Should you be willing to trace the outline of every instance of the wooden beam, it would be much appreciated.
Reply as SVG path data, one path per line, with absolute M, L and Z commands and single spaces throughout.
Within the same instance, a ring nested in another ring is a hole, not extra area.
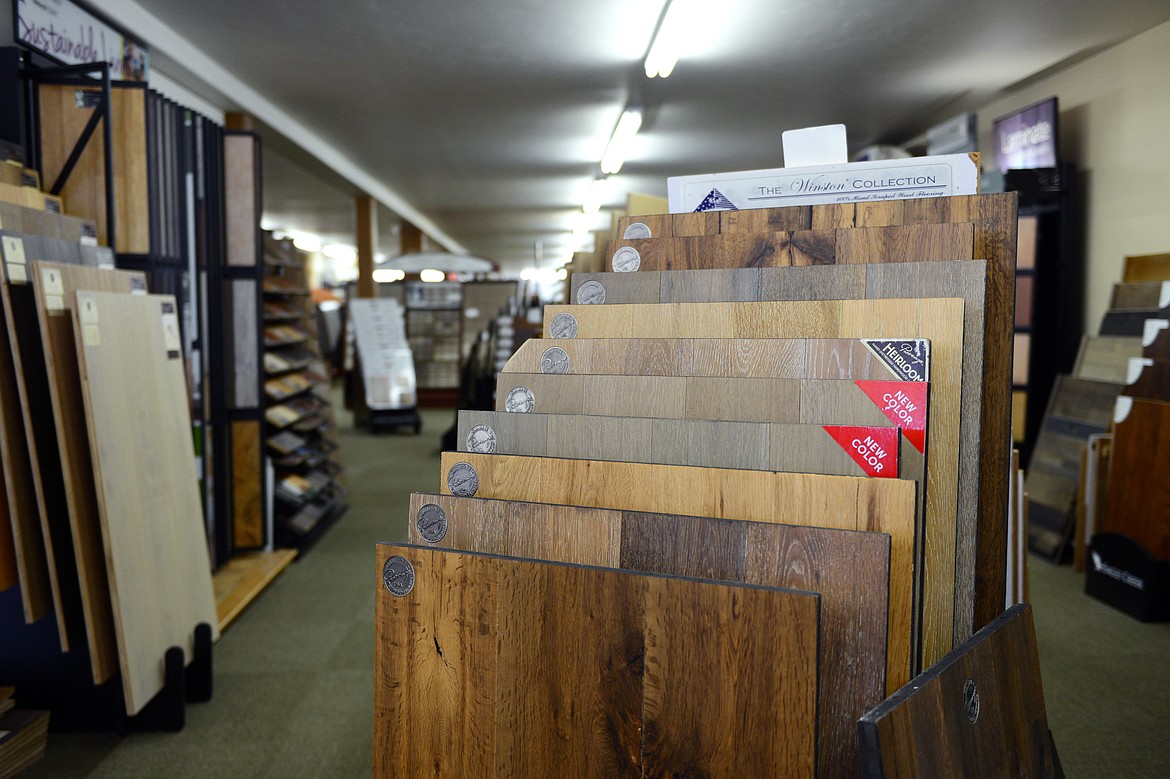
M 411 223 L 403 220 L 401 224 L 400 234 L 401 242 L 401 253 L 405 254 L 422 251 L 422 233 L 420 229 Z
M 358 272 L 357 295 L 361 298 L 372 298 L 377 296 L 373 275 L 374 259 L 378 244 L 377 233 L 377 201 L 367 195 L 358 195 L 355 199 L 356 225 L 356 242 L 358 261 Z

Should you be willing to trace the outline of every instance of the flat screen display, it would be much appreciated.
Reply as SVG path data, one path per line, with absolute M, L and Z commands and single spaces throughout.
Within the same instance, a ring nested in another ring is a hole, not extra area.
M 1053 97 L 995 120 L 993 126 L 995 141 L 995 158 L 998 169 L 1002 172 L 1014 169 L 1054 168 L 1058 164 L 1057 141 L 1057 98 Z

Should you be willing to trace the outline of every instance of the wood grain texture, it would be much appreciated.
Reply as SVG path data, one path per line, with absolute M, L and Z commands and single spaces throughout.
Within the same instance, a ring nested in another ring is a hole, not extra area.
M 914 557 L 915 484 L 906 481 L 648 464 L 447 452 L 442 455 L 442 492 L 450 494 L 446 474 L 457 461 L 470 463 L 480 479 L 475 497 L 637 511 L 654 512 L 887 533 L 891 538 L 891 570 L 889 604 L 890 645 L 887 664 L 887 683 L 892 690 L 909 678 L 914 601 L 913 584 L 917 569 Z
M 855 720 L 885 696 L 887 595 L 889 578 L 889 537 L 881 534 L 682 516 L 415 493 L 411 497 L 409 530 L 411 543 L 461 550 L 621 568 L 646 572 L 787 587 L 818 592 L 821 596 L 821 639 L 819 659 L 818 776 L 856 776 L 861 769 Z M 431 545 L 419 533 L 420 510 L 425 504 L 440 506 L 447 521 L 447 534 Z
M 1170 279 L 1170 253 L 1161 253 L 1159 254 L 1136 255 L 1126 256 L 1125 261 L 1122 282 L 1127 283 L 1153 282 Z
M 50 614 L 54 610 L 46 550 L 39 514 L 32 464 L 30 460 L 27 434 L 22 413 L 11 331 L 6 317 L 0 317 L 0 388 L 0 454 L 6 491 L 7 513 L 11 525 L 16 567 L 25 619 L 30 624 Z M 8 279 L 5 263 L 0 263 L 0 283 L 7 287 Z
M 182 647 L 188 660 L 193 657 L 194 627 L 205 621 L 218 636 L 217 617 L 192 443 L 185 377 L 177 335 L 174 300 L 171 296 L 137 296 L 103 292 L 77 291 L 74 321 L 86 414 L 118 646 L 123 690 L 128 714 L 135 714 L 164 686 L 162 659 L 169 646 Z M 126 383 L 125 376 L 140 377 L 138 381 Z
M 0 500 L 0 593 L 18 584 L 20 580 L 16 557 L 13 531 L 7 497 Z M 7 490 L 4 480 L 3 468 L 0 468 L 0 495 L 7 496 Z
M 729 338 L 927 338 L 932 342 L 930 404 L 932 420 L 928 434 L 926 543 L 924 568 L 923 663 L 929 665 L 951 649 L 956 638 L 956 622 L 971 624 L 976 578 L 976 560 L 981 490 L 975 490 L 969 502 L 958 501 L 960 420 L 976 425 L 982 405 L 977 384 L 966 397 L 963 392 L 964 301 L 960 298 L 916 299 L 899 300 L 820 301 L 592 306 L 546 306 L 546 321 L 564 312 L 577 317 L 579 338 L 631 337 L 664 338 L 724 337 Z M 1001 606 L 1004 551 L 1002 547 L 998 551 Z M 975 464 L 990 456 L 986 451 L 974 451 Z M 971 563 L 963 568 L 955 567 L 958 560 Z M 1000 511 L 997 524 L 1002 525 L 1005 512 Z
M 1145 358 L 1138 362 L 1131 363 L 1132 371 L 1140 371 L 1135 378 L 1132 373 L 1127 378 L 1131 379 L 1120 393 L 1131 397 L 1152 400 L 1170 401 L 1170 361 Z
M 1123 419 L 1115 424 L 1109 467 L 1108 499 L 1099 531 L 1122 533 L 1139 543 L 1150 555 L 1163 560 L 1170 559 L 1170 403 L 1134 399 L 1128 412 Z
M 108 680 L 119 668 L 106 562 L 103 551 L 101 527 L 94 476 L 71 313 L 78 289 L 130 293 L 135 287 L 146 290 L 145 274 L 138 271 L 118 271 L 34 261 L 31 278 L 43 340 L 44 358 L 49 383 L 48 396 L 51 402 L 63 480 L 63 492 L 68 508 L 68 520 L 71 530 L 73 562 L 76 566 L 87 642 L 94 682 L 100 684 Z
M 1156 323 L 1157 327 L 1151 328 L 1152 332 L 1145 333 L 1143 339 L 1142 356 L 1155 359 L 1170 359 L 1170 326 L 1170 321 L 1162 320 Z
M 240 550 L 254 549 L 264 546 L 265 512 L 262 486 L 264 482 L 261 425 L 258 420 L 236 420 L 231 422 L 232 492 L 232 504 L 233 518 L 232 527 L 234 548 Z
M 901 777 L 979 777 L 1002 776 L 1057 777 L 1048 726 L 1032 614 L 1029 606 L 1014 606 L 912 683 L 860 719 L 866 778 L 871 779 Z M 970 703 L 977 692 L 978 704 Z
M 1164 307 L 1163 300 L 1170 296 L 1170 285 L 1161 281 L 1114 284 L 1109 310 L 1156 310 Z
M 522 776 L 761 775 L 780 767 L 791 776 L 813 776 L 815 764 L 816 663 L 819 597 L 798 591 L 711 582 L 383 543 L 377 553 L 374 774 L 378 776 Z M 403 598 L 390 594 L 382 582 L 384 564 L 393 555 L 404 557 L 413 567 L 413 587 Z
M 1116 383 L 1125 383 L 1129 359 L 1142 356 L 1142 343 L 1140 337 L 1087 336 L 1083 337 L 1072 373 L 1075 378 Z
M 932 260 L 973 260 L 973 224 L 951 224 L 921 224 L 903 227 L 851 227 L 837 230 L 838 225 L 828 225 L 820 229 L 767 232 L 736 232 L 717 235 L 614 240 L 607 243 L 607 270 L 614 271 L 613 259 L 618 251 L 628 247 L 635 250 L 640 258 L 637 272 L 729 268 L 756 268 Z

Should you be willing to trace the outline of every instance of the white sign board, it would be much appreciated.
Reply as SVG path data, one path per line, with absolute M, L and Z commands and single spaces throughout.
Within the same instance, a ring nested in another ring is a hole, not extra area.
M 16 41 L 66 65 L 74 65 L 104 62 L 109 64 L 111 80 L 146 81 L 150 59 L 147 49 L 140 43 L 124 36 L 122 33 L 68 0 L 16 0 Z

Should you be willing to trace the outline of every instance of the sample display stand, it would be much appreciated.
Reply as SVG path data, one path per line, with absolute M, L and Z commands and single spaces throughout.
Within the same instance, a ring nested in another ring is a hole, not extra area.
M 356 388 L 355 421 L 365 425 L 372 432 L 399 427 L 411 427 L 416 435 L 421 432 L 422 422 L 417 410 L 417 391 L 413 358 L 406 339 L 402 308 L 396 300 L 385 298 L 357 298 L 350 301 L 348 308 L 355 340 L 355 359 L 354 374 L 359 383 Z
M 442 406 L 455 405 L 459 394 L 462 345 L 463 298 L 461 285 L 456 282 L 437 282 L 407 281 L 405 286 L 406 332 L 414 359 L 420 406 Z

